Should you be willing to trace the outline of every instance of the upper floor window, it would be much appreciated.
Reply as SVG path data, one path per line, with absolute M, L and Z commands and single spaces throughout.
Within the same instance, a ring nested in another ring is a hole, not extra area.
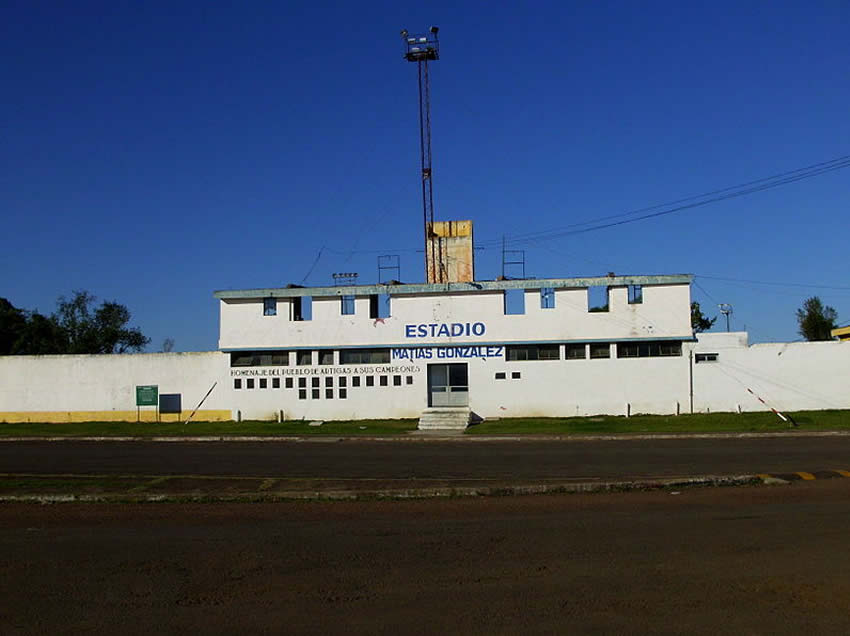
M 682 350 L 680 341 L 648 341 L 644 342 L 630 342 L 617 344 L 617 358 L 643 357 L 668 357 L 681 356 Z
M 312 319 L 312 296 L 296 296 L 292 298 L 291 305 L 291 320 L 296 321 L 307 321 Z
M 594 286 L 588 288 L 588 312 L 609 312 L 609 288 L 606 286 Z
M 541 288 L 540 292 L 541 300 L 541 308 L 544 309 L 555 308 L 555 292 L 554 288 L 547 287 L 545 288 Z
M 341 315 L 355 315 L 355 297 L 352 295 L 343 295 L 341 298 Z
M 263 298 L 263 316 L 277 316 L 277 298 Z
M 641 304 L 643 300 L 642 291 L 642 285 L 628 285 L 628 304 Z

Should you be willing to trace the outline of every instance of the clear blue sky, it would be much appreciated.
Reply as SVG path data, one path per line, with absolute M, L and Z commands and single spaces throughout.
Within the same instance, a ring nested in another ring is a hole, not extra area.
M 332 284 L 332 272 L 355 271 L 365 283 L 377 280 L 377 254 L 400 254 L 402 281 L 420 281 L 423 277 L 416 66 L 402 59 L 401 27 L 415 32 L 440 25 L 441 60 L 432 65 L 434 184 L 437 219 L 474 219 L 479 279 L 495 278 L 500 272 L 499 238 L 548 231 L 757 179 L 850 154 L 850 5 L 846 1 L 685 3 L 677 2 L 402 2 L 188 3 L 20 2 L 5 6 L 0 34 L 3 77 L 0 197 L 4 230 L 0 238 L 1 295 L 20 307 L 51 313 L 57 297 L 80 288 L 127 305 L 156 352 L 166 336 L 175 339 L 177 350 L 209 350 L 217 347 L 218 311 L 215 289 Z M 850 323 L 847 214 L 850 191 L 850 167 L 767 191 L 644 221 L 510 246 L 526 250 L 527 275 L 538 277 L 690 272 L 698 276 L 692 295 L 712 316 L 719 301 L 733 304 L 732 328 L 750 330 L 752 341 L 797 340 L 794 310 L 815 293 Z

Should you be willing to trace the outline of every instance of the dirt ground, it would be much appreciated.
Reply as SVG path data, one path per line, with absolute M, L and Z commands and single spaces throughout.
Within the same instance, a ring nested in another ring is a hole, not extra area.
M 118 504 L 0 505 L 0 634 L 141 633 L 502 634 L 533 633 L 841 634 L 850 632 L 850 579 L 845 534 L 850 520 L 850 479 L 777 486 L 627 493 L 446 500 L 249 504 Z

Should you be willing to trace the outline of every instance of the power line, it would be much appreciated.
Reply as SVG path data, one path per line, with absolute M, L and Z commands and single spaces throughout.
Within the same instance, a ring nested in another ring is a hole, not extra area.
M 850 291 L 850 287 L 846 286 L 836 286 L 817 284 L 799 283 L 777 282 L 760 281 L 744 279 L 739 279 L 704 275 L 700 274 L 699 277 L 704 279 L 729 282 L 761 285 L 768 286 L 788 287 L 801 288 L 810 288 L 843 291 Z

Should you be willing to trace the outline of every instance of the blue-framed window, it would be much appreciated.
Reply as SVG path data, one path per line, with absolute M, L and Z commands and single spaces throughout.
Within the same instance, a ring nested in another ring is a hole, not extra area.
M 352 295 L 343 295 L 341 298 L 341 315 L 355 315 L 355 297 Z
M 546 287 L 540 289 L 541 305 L 541 309 L 548 309 L 555 308 L 555 292 L 554 288 L 550 287 Z
M 277 316 L 277 298 L 263 298 L 263 316 Z
M 642 291 L 642 285 L 628 285 L 628 304 L 641 304 L 643 300 Z

